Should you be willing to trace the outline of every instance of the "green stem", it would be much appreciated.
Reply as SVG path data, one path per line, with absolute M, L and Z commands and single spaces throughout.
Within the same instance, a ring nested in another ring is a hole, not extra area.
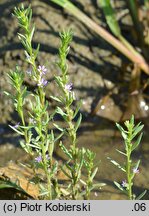
M 127 174 L 128 188 L 128 196 L 129 200 L 132 200 L 132 188 L 131 173 L 131 159 L 130 158 L 131 154 L 129 153 L 128 152 L 127 159 Z
M 52 200 L 52 192 L 51 188 L 52 190 L 51 185 L 51 179 L 48 169 L 47 165 L 46 152 L 44 150 L 44 144 L 42 147 L 42 155 L 43 159 L 44 169 L 46 175 L 47 181 L 48 195 L 48 199 L 51 200 Z
M 48 196 L 48 199 L 51 200 L 52 200 L 52 196 L 51 185 L 51 178 L 48 170 L 47 161 L 45 149 L 44 142 L 45 144 L 44 140 L 45 142 L 42 132 L 42 127 L 41 122 L 39 122 L 39 126 L 40 130 L 39 136 L 41 137 L 41 148 L 42 152 L 41 150 L 43 161 L 44 171 L 46 175 L 47 181 Z M 50 159 L 51 161 L 51 158 Z
M 76 133 L 73 122 L 72 121 L 73 117 L 72 114 L 73 112 L 70 107 L 66 105 L 66 112 L 68 116 L 67 122 L 69 127 L 69 134 L 71 141 L 71 145 L 73 161 L 74 163 L 73 168 L 71 172 L 72 178 L 72 182 L 71 186 L 72 190 L 72 199 L 76 200 L 77 199 L 77 195 L 78 191 L 77 186 L 78 173 L 76 171 L 77 167 L 76 166 L 78 162 L 77 152 L 76 145 Z
M 132 186 L 133 182 L 132 184 L 131 171 L 131 145 L 132 147 L 131 139 L 133 132 L 133 126 L 129 128 L 128 129 L 128 135 L 127 139 L 128 137 L 127 146 L 127 173 L 128 189 L 128 196 L 129 200 L 132 200 Z

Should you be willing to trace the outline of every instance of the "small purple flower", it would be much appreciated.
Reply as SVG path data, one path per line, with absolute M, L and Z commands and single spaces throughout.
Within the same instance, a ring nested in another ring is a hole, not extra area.
M 43 87 L 47 85 L 48 83 L 48 81 L 43 78 L 42 78 L 37 85 Z
M 127 187 L 127 183 L 126 180 L 123 180 L 122 183 L 122 187 Z
M 69 92 L 71 92 L 73 88 L 73 84 L 71 82 L 70 84 L 66 84 L 65 86 L 65 90 Z
M 138 174 L 139 173 L 139 169 L 137 168 L 133 168 L 133 172 L 134 174 Z
M 44 66 L 39 65 L 38 67 L 38 71 L 39 71 L 41 75 L 46 74 L 47 70 L 47 68 L 43 65 Z
M 35 160 L 38 164 L 39 163 L 42 161 L 42 156 L 40 154 L 39 156 L 35 158 Z
M 40 155 L 36 157 L 35 160 L 37 163 L 43 162 L 42 161 L 42 156 Z M 46 160 L 50 160 L 50 158 L 48 154 L 46 154 Z

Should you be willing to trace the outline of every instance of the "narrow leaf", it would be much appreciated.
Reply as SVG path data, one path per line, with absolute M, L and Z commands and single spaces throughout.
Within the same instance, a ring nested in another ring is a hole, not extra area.
M 67 115 L 65 114 L 67 113 L 64 113 L 62 109 L 59 107 L 57 107 L 56 110 L 56 112 L 62 116 L 62 117 Z
M 110 29 L 115 36 L 120 37 L 121 33 L 121 31 L 118 23 L 116 17 L 114 9 L 112 8 L 110 0 L 99 0 L 99 1 L 101 4 L 102 8 L 104 12 L 104 14 L 106 18 L 107 23 Z
M 92 179 L 90 180 L 93 180 L 98 170 L 98 167 L 96 167 L 93 172 L 90 178 Z
M 121 154 L 125 156 L 127 155 L 123 152 L 117 149 L 115 150 L 117 151 Z
M 120 130 L 121 134 L 124 139 L 124 141 L 127 137 L 127 131 L 124 130 L 123 127 L 121 127 L 117 122 L 116 124 L 117 128 Z
M 62 143 L 61 141 L 59 145 L 63 152 L 71 159 L 72 159 L 72 156 L 68 149 L 62 144 Z
M 65 175 L 70 179 L 71 179 L 71 176 L 67 173 L 63 167 L 61 167 L 62 170 Z
M 11 128 L 16 132 L 21 135 L 25 135 L 24 134 L 23 132 L 18 130 L 13 126 L 9 125 L 10 129 Z
M 144 125 L 140 125 L 140 126 L 136 128 L 134 132 L 133 131 L 132 139 L 143 129 Z
M 55 139 L 54 142 L 56 142 L 58 140 L 63 136 L 64 132 L 64 131 L 58 135 Z
M 74 114 L 73 118 L 75 118 L 79 111 L 82 104 L 82 102 L 81 100 L 78 104 Z
M 138 170 L 138 168 L 140 164 L 140 162 L 142 161 L 138 160 L 133 169 Z M 133 179 L 136 173 L 133 171 L 131 175 L 131 179 Z
M 95 188 L 99 187 L 99 188 L 107 185 L 105 184 L 107 183 L 95 183 L 97 184 L 93 184 L 93 188 Z
M 140 200 L 143 196 L 144 198 L 144 196 L 147 192 L 147 190 L 146 190 L 140 194 L 136 199 L 136 200 Z
M 30 40 L 31 42 L 34 34 L 35 29 L 35 25 L 34 25 L 30 33 Z
M 32 144 L 28 144 L 28 145 L 37 149 L 41 149 L 41 147 L 37 144 L 38 145 Z
M 80 114 L 80 115 L 75 126 L 75 131 L 77 131 L 81 123 L 82 118 L 82 114 Z
M 132 151 L 136 149 L 139 145 L 141 141 L 143 134 L 142 132 L 137 139 L 137 141 L 133 144 L 132 145 Z
M 114 181 L 114 183 L 118 188 L 119 189 L 125 193 L 127 194 L 127 192 L 125 190 L 118 182 Z
M 114 160 L 113 160 L 109 157 L 106 158 L 109 159 L 111 162 L 112 163 L 116 166 L 121 170 L 124 172 L 126 172 L 126 170 L 118 163 Z
M 64 129 L 62 128 L 58 125 L 54 123 L 53 124 L 59 131 L 64 132 Z
M 54 96 L 51 96 L 49 97 L 56 101 L 61 103 L 62 102 L 59 98 Z

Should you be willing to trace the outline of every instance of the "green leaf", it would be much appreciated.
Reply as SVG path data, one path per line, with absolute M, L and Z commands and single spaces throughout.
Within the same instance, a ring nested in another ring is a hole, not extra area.
M 34 34 L 35 29 L 35 25 L 34 25 L 30 33 L 30 40 L 31 42 Z
M 11 95 L 9 92 L 5 91 L 3 91 L 4 94 L 8 96 L 12 96 Z
M 132 168 L 135 168 L 137 170 L 140 164 L 141 160 L 138 160 L 134 167 Z M 134 171 L 133 173 L 132 171 L 131 178 L 132 179 L 133 179 L 135 175 Z
M 23 34 L 19 33 L 17 33 L 18 34 L 18 38 L 21 40 L 24 39 L 22 40 L 26 40 L 26 38 Z
M 124 172 L 126 172 L 126 170 L 118 163 L 114 160 L 113 160 L 109 157 L 106 158 L 109 159 L 111 162 L 112 163 L 116 166 L 121 170 Z
M 7 91 L 3 91 L 4 94 L 8 96 L 9 96 L 13 101 L 15 97 L 8 92 Z
M 24 192 L 25 194 L 27 193 L 23 190 L 24 189 L 20 187 L 17 183 L 9 181 L 10 180 L 7 180 L 3 181 L 5 180 L 0 180 L 0 189 L 7 188 L 15 188 L 17 190 Z
M 63 7 L 67 7 L 64 5 L 68 4 L 72 4 L 67 0 L 50 0 L 53 2 Z
M 58 125 L 54 123 L 53 124 L 59 131 L 64 132 L 64 129 L 62 128 Z
M 66 169 L 62 166 L 61 165 L 61 169 L 66 176 L 70 179 L 72 179 L 70 175 L 66 172 Z
M 0 180 L 0 189 L 9 188 L 15 188 L 13 185 L 7 182 L 1 182 Z
M 23 141 L 25 140 L 21 140 L 20 143 L 21 147 L 28 153 L 30 153 L 28 154 L 32 153 L 32 149 L 29 145 L 28 143 L 28 145 Z
M 29 94 L 30 96 L 30 92 L 28 90 L 27 92 L 27 87 L 24 87 L 22 90 L 21 95 L 23 99 L 24 100 Z
M 62 103 L 62 102 L 59 98 L 54 96 L 51 96 L 49 97 L 56 101 Z
M 55 80 L 58 86 L 62 89 L 64 89 L 63 83 L 62 82 L 61 77 L 57 76 L 55 76 Z
M 135 127 L 134 125 L 133 131 L 134 131 L 140 126 L 141 122 L 139 122 Z
M 119 130 L 120 130 L 121 134 L 125 141 L 127 138 L 127 131 L 124 130 L 123 127 L 121 127 L 117 122 L 116 125 Z
M 125 193 L 127 194 L 127 192 L 118 182 L 114 181 L 114 183 L 117 187 L 119 189 Z
M 142 132 L 137 139 L 137 141 L 136 142 L 132 144 L 132 151 L 136 149 L 139 145 L 141 141 L 143 134 Z
M 105 183 L 95 183 L 97 184 L 93 184 L 93 188 L 98 188 L 108 185 Z
M 134 123 L 134 115 L 132 115 L 130 121 L 130 123 L 133 127 Z
M 81 123 L 82 118 L 82 114 L 81 113 L 76 123 L 75 127 L 75 131 L 77 131 Z
M 30 146 L 35 148 L 36 149 L 41 149 L 41 147 L 37 144 L 39 143 L 35 144 L 27 144 Z
M 52 129 L 51 131 L 51 136 L 49 136 L 50 140 L 49 138 L 49 145 L 48 146 L 50 155 L 53 155 L 54 147 L 54 134 Z
M 99 0 L 99 1 L 101 4 L 101 6 L 104 12 L 106 19 L 108 25 L 113 34 L 117 37 L 120 37 L 121 35 L 121 31 L 118 23 L 117 20 L 114 9 L 113 9 L 111 5 L 110 0 Z
M 83 152 L 81 148 L 80 152 L 80 156 L 79 157 L 80 161 L 78 166 L 78 170 L 76 171 L 78 174 L 78 181 L 79 179 L 81 174 L 81 170 L 84 163 L 84 150 Z M 80 172 L 80 176 L 79 174 Z
M 40 193 L 39 196 L 44 196 L 50 193 L 48 192 L 50 191 L 44 191 Z
M 127 156 L 125 153 L 117 149 L 115 150 L 117 151 L 121 154 L 125 156 Z
M 50 175 L 51 175 L 52 178 L 57 172 L 58 168 L 58 162 L 56 160 L 55 162 L 52 166 Z
M 22 131 L 17 130 L 14 126 L 9 125 L 10 129 L 11 128 L 16 132 L 21 135 L 24 135 L 24 132 Z
M 75 110 L 73 118 L 75 118 L 79 111 L 82 104 L 82 99 L 78 104 L 76 110 Z
M 132 135 L 132 139 L 134 139 L 135 136 L 143 129 L 144 125 L 140 125 L 140 126 L 136 128 Z
M 90 178 L 92 180 L 93 180 L 98 170 L 98 167 L 96 167 L 93 172 Z
M 64 132 L 64 131 L 58 135 L 55 139 L 54 142 L 56 142 L 58 140 L 63 136 Z
M 144 196 L 147 192 L 147 190 L 146 190 L 140 194 L 135 200 L 140 200 L 143 196 L 144 198 Z
M 65 165 L 70 172 L 72 173 L 73 169 L 68 163 L 70 162 L 68 160 L 66 164 L 65 162 Z
M 26 129 L 30 129 L 34 127 L 32 126 L 18 126 L 21 128 Z
M 56 112 L 62 116 L 62 117 L 67 116 L 66 113 L 64 113 L 62 109 L 59 107 L 57 107 L 56 110 Z
M 72 155 L 71 154 L 67 148 L 62 144 L 62 143 L 61 141 L 59 145 L 63 152 L 71 159 L 73 159 Z
M 22 141 L 21 139 L 20 144 L 21 146 L 25 151 L 26 145 L 23 139 Z
M 40 44 L 38 44 L 36 50 L 34 50 L 34 54 L 35 58 L 36 59 L 39 52 L 40 46 Z

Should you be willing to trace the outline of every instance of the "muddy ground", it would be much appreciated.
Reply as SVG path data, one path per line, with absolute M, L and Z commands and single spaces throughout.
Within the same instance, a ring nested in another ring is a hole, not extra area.
M 53 79 L 54 74 L 59 73 L 55 64 L 57 60 L 58 47 L 60 42 L 58 33 L 64 29 L 72 28 L 74 35 L 73 40 L 68 58 L 70 78 L 74 85 L 74 89 L 77 99 L 83 99 L 83 104 L 81 110 L 83 114 L 83 121 L 80 132 L 79 141 L 80 146 L 86 146 L 97 152 L 97 160 L 101 160 L 99 171 L 96 181 L 106 182 L 108 186 L 99 193 L 95 199 L 121 199 L 125 198 L 115 189 L 112 182 L 116 176 L 119 181 L 123 178 L 116 169 L 106 160 L 107 156 L 116 157 L 115 148 L 121 147 L 121 140 L 113 139 L 115 132 L 115 127 L 114 122 L 122 119 L 125 108 L 125 102 L 129 96 L 128 87 L 129 81 L 127 79 L 123 88 L 118 84 L 123 84 L 124 72 L 127 70 L 125 66 L 131 67 L 133 65 L 119 53 L 93 32 L 68 13 L 59 7 L 51 3 L 47 0 L 31 0 L 33 1 L 20 1 L 26 4 L 31 3 L 33 11 L 33 19 L 36 25 L 36 32 L 33 40 L 35 48 L 39 42 L 41 44 L 40 53 L 37 60 L 40 65 L 44 64 L 48 69 L 47 78 L 49 83 L 46 88 L 47 96 L 55 94 L 55 85 Z M 23 48 L 17 37 L 17 33 L 19 30 L 16 20 L 12 15 L 14 7 L 19 5 L 20 0 L 1 0 L 0 3 L 0 146 L 0 163 L 2 167 L 10 160 L 17 161 L 23 154 L 19 147 L 19 138 L 8 128 L 8 124 L 13 124 L 18 121 L 18 117 L 15 112 L 11 100 L 6 97 L 3 93 L 4 90 L 14 92 L 9 83 L 7 75 L 10 69 L 14 69 L 16 64 L 22 67 L 26 71 L 29 67 L 24 61 L 24 53 Z M 146 171 L 149 165 L 148 154 L 149 150 L 148 123 L 148 112 L 138 111 L 136 103 L 134 107 L 126 112 L 128 118 L 134 110 L 145 124 L 144 141 L 143 147 L 138 151 L 134 157 L 142 158 L 141 172 L 140 176 L 136 178 L 136 189 L 140 191 L 149 187 L 149 177 Z M 76 5 L 89 16 L 98 23 L 105 27 L 103 15 L 95 0 L 75 1 Z M 94 112 L 94 109 L 98 103 L 99 99 L 107 95 L 108 93 L 115 85 L 114 96 L 105 101 L 105 107 L 104 111 L 98 106 L 98 112 Z M 121 22 L 127 24 L 127 28 L 123 28 L 123 34 L 133 41 L 128 33 L 131 28 L 131 21 L 129 16 L 125 16 Z M 26 77 L 25 80 L 30 90 L 34 90 L 34 86 L 32 80 Z M 124 8 L 124 1 L 118 1 L 117 8 Z M 56 106 L 52 102 L 51 107 Z M 129 68 L 127 74 L 130 76 Z M 139 103 L 142 98 L 136 101 Z

